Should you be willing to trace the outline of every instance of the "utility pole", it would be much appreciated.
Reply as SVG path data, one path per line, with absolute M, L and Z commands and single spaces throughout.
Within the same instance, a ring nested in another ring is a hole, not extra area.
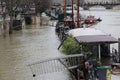
M 63 18 L 64 24 L 64 28 L 66 24 L 65 20 L 66 16 L 66 0 L 64 0 L 64 20 Z
M 66 0 L 64 0 L 64 19 L 66 16 Z
M 14 1 L 10 0 L 10 12 L 9 10 L 10 14 L 10 25 L 9 30 L 9 34 L 12 34 L 13 30 L 13 14 L 12 10 L 13 12 L 12 7 L 13 2 Z
M 73 0 L 72 1 L 72 27 L 74 23 L 74 9 L 73 2 L 74 4 Z
M 80 4 L 80 0 L 77 0 L 77 26 L 79 29 L 81 24 L 80 23 L 80 9 L 79 11 Z

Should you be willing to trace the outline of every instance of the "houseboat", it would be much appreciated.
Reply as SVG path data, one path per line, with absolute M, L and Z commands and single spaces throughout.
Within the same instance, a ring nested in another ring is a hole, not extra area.
M 117 43 L 118 43 L 118 40 L 115 38 L 105 33 L 100 30 L 93 28 L 77 28 L 75 29 L 69 30 L 68 34 L 73 36 L 75 39 L 79 44 L 83 42 L 87 43 L 87 45 L 88 49 L 92 52 L 90 53 L 93 53 L 95 57 L 101 60 L 102 57 L 101 56 L 107 57 L 105 56 L 110 56 L 110 44 Z

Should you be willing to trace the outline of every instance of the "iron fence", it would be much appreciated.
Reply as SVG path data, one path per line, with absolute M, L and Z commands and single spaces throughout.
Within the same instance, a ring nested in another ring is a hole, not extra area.
M 71 74 L 73 72 L 70 70 L 80 67 L 82 64 L 83 58 L 83 54 L 76 54 L 74 55 L 69 55 L 56 58 L 49 59 L 38 62 L 31 64 L 28 65 L 30 68 L 34 78 L 35 76 L 40 75 L 51 73 L 58 72 L 66 70 L 70 71 Z

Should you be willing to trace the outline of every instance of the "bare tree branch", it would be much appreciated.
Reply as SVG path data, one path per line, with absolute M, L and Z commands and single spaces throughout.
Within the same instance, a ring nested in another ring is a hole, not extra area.
M 34 1 L 36 8 L 36 13 L 40 13 L 40 14 L 45 11 L 45 10 L 49 8 L 50 4 L 50 1 L 48 0 L 34 0 Z

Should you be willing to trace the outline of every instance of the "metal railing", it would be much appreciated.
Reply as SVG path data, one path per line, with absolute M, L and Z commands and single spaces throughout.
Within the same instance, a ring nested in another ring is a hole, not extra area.
M 28 65 L 30 68 L 34 78 L 35 76 L 49 73 L 58 72 L 65 70 L 71 71 L 69 72 L 72 73 L 72 71 L 70 70 L 77 68 L 81 66 L 83 59 L 83 54 L 76 54 L 74 55 L 69 55 L 56 58 L 49 59 L 38 62 L 31 64 Z

